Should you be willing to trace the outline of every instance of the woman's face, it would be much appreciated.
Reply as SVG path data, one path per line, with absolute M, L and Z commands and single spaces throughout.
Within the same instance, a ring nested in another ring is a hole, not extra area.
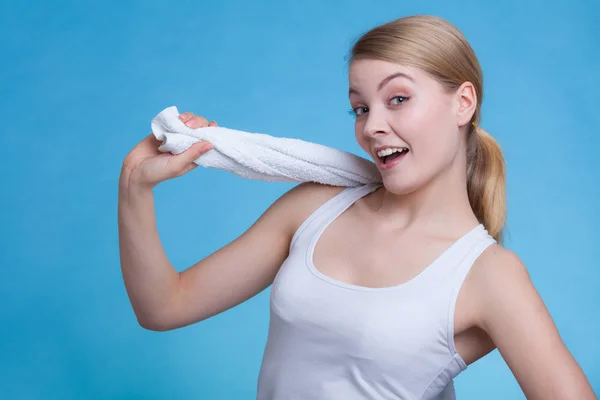
M 371 59 L 354 60 L 350 65 L 349 80 L 349 95 L 351 106 L 355 115 L 355 134 L 358 143 L 373 159 L 381 172 L 385 186 L 390 191 L 397 194 L 411 193 L 429 182 L 451 167 L 461 151 L 465 152 L 466 141 L 458 129 L 465 124 L 464 99 L 458 94 L 463 86 L 457 91 L 450 92 L 422 70 L 384 61 Z M 400 155 L 391 155 L 383 160 L 378 151 L 387 148 L 402 149 Z

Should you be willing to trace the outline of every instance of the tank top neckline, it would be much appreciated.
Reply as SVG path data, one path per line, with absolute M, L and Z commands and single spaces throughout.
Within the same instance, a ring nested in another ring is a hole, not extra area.
M 352 290 L 368 292 L 383 292 L 399 290 L 415 284 L 434 270 L 436 265 L 440 264 L 453 254 L 461 245 L 469 240 L 475 234 L 485 229 L 481 223 L 472 228 L 455 241 L 429 264 L 422 269 L 418 274 L 406 281 L 394 285 L 382 287 L 371 287 L 347 283 L 331 277 L 319 271 L 314 264 L 314 251 L 318 241 L 327 227 L 353 204 L 361 198 L 382 186 L 382 184 L 369 184 L 356 188 L 348 188 L 340 193 L 338 197 L 346 192 L 351 198 L 347 202 L 346 197 L 338 198 L 342 206 L 327 214 L 306 248 L 305 259 L 305 263 L 310 272 L 318 278 L 328 283 L 341 288 Z

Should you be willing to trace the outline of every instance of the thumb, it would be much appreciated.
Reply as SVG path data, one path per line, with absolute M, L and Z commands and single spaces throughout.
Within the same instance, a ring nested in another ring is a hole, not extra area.
M 175 156 L 174 163 L 177 170 L 183 169 L 187 167 L 197 159 L 204 154 L 213 148 L 210 142 L 204 141 L 199 141 L 191 146 L 183 152 Z

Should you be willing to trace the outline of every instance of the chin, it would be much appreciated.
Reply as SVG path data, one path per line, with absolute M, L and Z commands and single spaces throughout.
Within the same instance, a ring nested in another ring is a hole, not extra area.
M 383 177 L 383 185 L 387 191 L 395 195 L 407 195 L 412 193 L 418 190 L 422 186 L 416 182 L 407 182 L 406 180 L 396 176 L 389 176 L 387 177 Z

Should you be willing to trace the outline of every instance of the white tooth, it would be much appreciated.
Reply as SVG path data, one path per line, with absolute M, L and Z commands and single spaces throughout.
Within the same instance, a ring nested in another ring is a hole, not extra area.
M 408 151 L 408 149 L 403 147 L 404 148 L 389 148 L 382 150 L 378 151 L 376 154 L 380 157 L 388 156 L 396 152 L 398 152 L 403 153 Z
M 390 148 L 386 148 L 388 149 L 381 150 L 378 152 L 377 153 L 378 156 L 381 157 L 387 156 L 393 153 L 395 150 Z

